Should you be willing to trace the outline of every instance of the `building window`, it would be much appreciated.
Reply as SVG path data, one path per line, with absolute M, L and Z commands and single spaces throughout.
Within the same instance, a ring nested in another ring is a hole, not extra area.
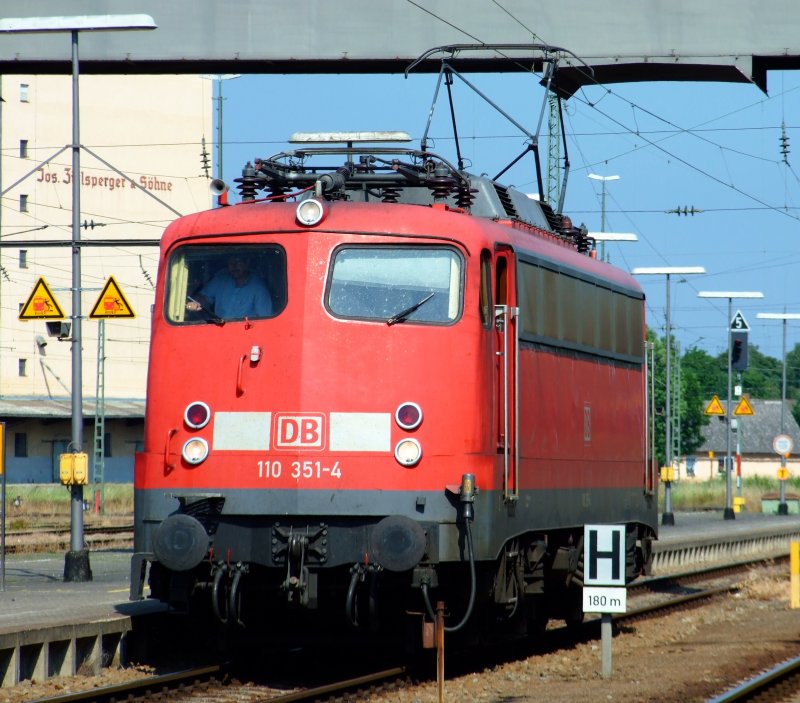
M 112 457 L 111 446 L 111 433 L 104 433 L 104 457 L 107 458 Z
M 23 358 L 18 358 L 18 375 L 21 377 L 27 377 L 27 359 Z
M 28 212 L 28 194 L 19 194 L 19 212 Z
M 28 268 L 28 250 L 19 250 L 19 268 L 24 269 Z
M 21 139 L 19 143 L 19 157 L 24 159 L 28 157 L 28 139 Z
M 29 102 L 29 84 L 25 83 L 20 83 L 20 102 L 26 103 Z
M 27 433 L 17 432 L 14 435 L 14 457 L 28 457 L 28 452 Z

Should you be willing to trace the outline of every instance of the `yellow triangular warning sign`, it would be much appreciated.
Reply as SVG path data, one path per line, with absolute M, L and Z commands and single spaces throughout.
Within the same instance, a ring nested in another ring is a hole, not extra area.
M 742 395 L 742 397 L 735 409 L 734 412 L 735 415 L 754 415 L 754 412 L 746 397 Z
M 134 318 L 135 314 L 112 275 L 108 280 L 92 310 L 89 316 L 91 319 L 106 318 Z
M 40 277 L 27 301 L 20 311 L 18 319 L 22 320 L 41 319 L 64 319 L 65 315 L 48 286 L 43 277 Z
M 710 415 L 725 415 L 725 411 L 717 395 L 714 395 L 705 410 L 705 414 Z

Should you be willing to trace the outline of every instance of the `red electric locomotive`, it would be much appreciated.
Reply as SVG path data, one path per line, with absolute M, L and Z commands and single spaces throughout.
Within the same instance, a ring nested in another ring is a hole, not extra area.
M 593 240 L 543 203 L 485 177 L 470 175 L 427 149 L 415 150 L 386 142 L 402 134 L 347 134 L 296 136 L 299 148 L 247 166 L 239 182 L 243 202 L 180 218 L 163 235 L 152 330 L 144 451 L 137 455 L 135 474 L 136 530 L 131 597 L 141 597 L 148 563 L 150 596 L 228 623 L 264 622 L 271 632 L 313 624 L 364 626 L 370 632 L 434 618 L 434 603 L 445 602 L 450 630 L 506 627 L 517 634 L 538 629 L 550 617 L 580 619 L 584 524 L 625 524 L 628 580 L 646 570 L 658 525 L 655 480 L 648 459 L 644 295 L 631 276 L 593 257 Z

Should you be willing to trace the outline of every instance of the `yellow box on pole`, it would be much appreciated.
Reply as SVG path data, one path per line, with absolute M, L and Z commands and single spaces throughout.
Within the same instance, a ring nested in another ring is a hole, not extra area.
M 661 482 L 674 482 L 674 467 L 670 466 L 661 466 L 660 469 L 660 478 Z
M 791 585 L 791 608 L 794 609 L 800 608 L 800 541 L 792 541 L 790 544 L 790 563 Z
M 73 465 L 72 454 L 61 454 L 59 458 L 59 471 L 60 483 L 63 485 L 72 485 L 73 481 Z
M 88 485 L 88 454 L 84 452 L 72 454 L 74 458 L 73 473 L 73 480 L 75 485 Z
M 786 467 L 782 467 L 778 469 L 777 476 L 779 480 L 787 480 L 789 477 L 789 471 Z
M 59 470 L 60 483 L 63 485 L 84 485 L 88 484 L 88 455 L 84 452 L 79 453 L 65 453 L 60 455 Z
M 745 509 L 746 499 L 743 497 L 734 496 L 733 499 L 733 509 L 735 513 L 740 513 L 744 507 Z

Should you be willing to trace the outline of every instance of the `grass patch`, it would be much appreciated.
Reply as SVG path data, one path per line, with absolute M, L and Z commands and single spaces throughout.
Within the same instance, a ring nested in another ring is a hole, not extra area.
M 6 516 L 11 529 L 23 529 L 35 527 L 40 524 L 52 522 L 70 518 L 72 502 L 70 488 L 58 484 L 6 484 Z M 103 515 L 107 517 L 126 517 L 132 520 L 133 514 L 133 484 L 105 484 L 103 492 Z M 90 484 L 83 487 L 83 496 L 87 507 L 85 514 L 88 520 L 94 516 L 95 492 L 100 489 L 99 485 Z
M 709 480 L 683 479 L 672 483 L 671 495 L 673 510 L 687 511 L 711 509 L 724 509 L 726 502 L 726 484 L 724 476 Z M 743 478 L 741 494 L 745 501 L 748 510 L 757 512 L 761 510 L 761 499 L 766 493 L 779 493 L 779 480 L 759 476 Z M 786 494 L 800 494 L 800 477 L 793 477 L 786 481 Z M 732 480 L 733 497 L 739 497 L 739 492 L 735 476 Z M 664 489 L 661 485 L 659 492 L 659 503 L 663 509 Z

